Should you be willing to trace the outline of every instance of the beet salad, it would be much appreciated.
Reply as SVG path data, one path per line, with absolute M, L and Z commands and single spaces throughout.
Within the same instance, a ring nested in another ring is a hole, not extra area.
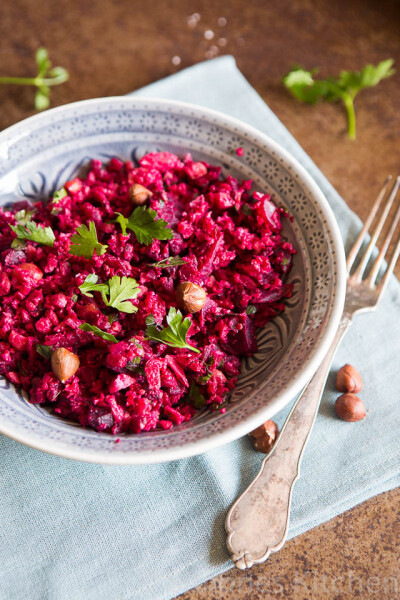
M 251 191 L 251 181 L 239 181 L 230 176 L 223 178 L 219 167 L 164 152 L 145 155 L 137 165 L 112 158 L 106 166 L 97 160 L 90 162 L 86 175 L 66 182 L 49 200 L 16 202 L 11 209 L 0 208 L 0 373 L 27 393 L 30 401 L 50 407 L 57 415 L 98 431 L 119 434 L 170 428 L 190 419 L 204 407 L 223 412 L 240 371 L 240 358 L 257 352 L 256 331 L 284 309 L 284 300 L 292 295 L 292 285 L 286 281 L 295 250 L 281 235 L 285 210 L 275 207 L 269 195 Z

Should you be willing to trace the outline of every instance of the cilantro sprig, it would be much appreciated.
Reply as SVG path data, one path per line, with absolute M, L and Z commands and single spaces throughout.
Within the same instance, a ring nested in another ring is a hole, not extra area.
M 110 342 L 116 343 L 118 342 L 117 338 L 112 334 L 106 332 L 102 330 L 96 326 L 85 322 L 86 323 L 82 323 L 79 327 L 80 330 L 93 333 L 95 335 L 107 341 L 112 341 Z
M 185 348 L 200 354 L 200 350 L 188 344 L 186 338 L 191 322 L 187 316 L 184 320 L 182 313 L 174 307 L 171 307 L 166 318 L 168 325 L 169 326 L 159 331 L 155 325 L 147 325 L 146 331 L 146 335 L 148 339 L 161 342 L 172 347 Z
M 43 227 L 29 220 L 25 220 L 25 225 L 19 224 L 15 226 L 9 224 L 10 227 L 14 232 L 19 240 L 28 240 L 32 241 L 48 246 L 53 246 L 55 240 L 55 236 L 53 230 L 49 227 Z
M 168 240 L 174 238 L 172 230 L 168 227 L 168 223 L 163 219 L 157 219 L 157 212 L 151 209 L 141 206 L 135 208 L 129 218 L 124 217 L 121 213 L 116 213 L 117 216 L 115 220 L 121 227 L 123 235 L 126 235 L 126 230 L 129 229 L 134 233 L 139 243 L 146 245 L 150 245 L 154 239 L 161 240 Z
M 35 108 L 40 111 L 48 108 L 50 101 L 49 99 L 51 87 L 61 84 L 67 81 L 69 76 L 67 70 L 58 66 L 53 68 L 49 59 L 47 50 L 44 48 L 39 48 L 36 53 L 35 57 L 38 71 L 36 77 L 0 77 L 0 84 L 12 84 L 33 86 L 37 88 L 35 95 Z
M 375 86 L 384 79 L 393 75 L 395 71 L 392 67 L 394 63 L 393 59 L 387 59 L 375 66 L 368 64 L 360 71 L 341 71 L 337 78 L 315 79 L 318 69 L 308 71 L 298 66 L 294 67 L 283 79 L 284 86 L 300 101 L 312 104 L 322 100 L 327 101 L 342 101 L 346 110 L 348 122 L 348 137 L 354 140 L 356 136 L 356 128 L 354 100 L 360 90 Z
M 90 220 L 89 224 L 89 228 L 85 225 L 81 225 L 77 227 L 76 232 L 71 238 L 71 245 L 68 252 L 73 255 L 89 259 L 93 258 L 93 253 L 96 252 L 97 256 L 103 255 L 109 246 L 102 244 L 98 241 L 97 234 L 94 222 Z
M 137 282 L 134 278 L 123 276 L 122 278 L 118 276 L 114 276 L 105 283 L 97 283 L 99 277 L 95 274 L 89 274 L 86 278 L 82 285 L 78 286 L 81 292 L 87 296 L 92 297 L 91 291 L 97 291 L 101 293 L 104 303 L 108 306 L 125 313 L 131 314 L 139 310 L 128 301 L 133 299 L 138 295 L 140 288 Z

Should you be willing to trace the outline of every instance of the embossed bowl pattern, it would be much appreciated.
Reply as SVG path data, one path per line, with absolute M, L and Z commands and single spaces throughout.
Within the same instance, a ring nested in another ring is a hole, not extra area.
M 19 391 L 4 378 L 0 378 L 0 432 L 33 447 L 65 457 L 92 462 L 114 464 L 152 463 L 181 458 L 200 453 L 244 435 L 275 414 L 299 393 L 318 367 L 332 339 L 340 319 L 345 289 L 344 253 L 336 221 L 324 196 L 309 175 L 287 152 L 266 136 L 237 120 L 204 108 L 174 101 L 117 97 L 84 101 L 54 109 L 23 121 L 0 134 L 0 205 L 6 205 L 24 197 L 35 199 L 46 197 L 81 170 L 90 158 L 107 160 L 113 156 L 136 160 L 148 151 L 165 150 L 181 155 L 190 152 L 194 158 L 221 165 L 224 174 L 253 180 L 257 189 L 271 193 L 276 203 L 285 207 L 293 217 L 293 221 L 285 220 L 285 234 L 298 249 L 290 276 L 295 288 L 284 312 L 268 324 L 258 335 L 259 351 L 250 358 L 243 360 L 241 374 L 225 415 L 204 411 L 191 421 L 172 430 L 121 436 L 118 444 L 114 436 L 83 429 L 52 414 L 46 408 L 30 404 Z M 244 149 L 241 158 L 235 153 L 238 146 Z

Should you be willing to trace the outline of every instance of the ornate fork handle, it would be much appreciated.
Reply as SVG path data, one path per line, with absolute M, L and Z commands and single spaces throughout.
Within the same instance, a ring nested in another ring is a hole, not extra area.
M 255 479 L 236 501 L 228 512 L 225 525 L 228 534 L 227 546 L 236 567 L 243 569 L 266 560 L 271 552 L 277 551 L 284 545 L 289 525 L 290 502 L 293 485 L 299 475 L 299 468 L 303 452 L 315 420 L 329 370 L 336 350 L 351 321 L 350 316 L 344 314 L 335 337 L 321 365 L 294 405 L 271 452 L 263 459 L 261 468 Z

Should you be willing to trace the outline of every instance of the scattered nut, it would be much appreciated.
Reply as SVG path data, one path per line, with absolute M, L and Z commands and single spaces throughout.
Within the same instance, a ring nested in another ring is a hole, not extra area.
M 358 393 L 363 389 L 363 384 L 361 376 L 355 367 L 349 364 L 346 364 L 342 367 L 341 367 L 337 374 L 336 381 L 336 389 L 341 392 L 350 393 Z
M 335 406 L 335 411 L 339 418 L 347 422 L 356 422 L 361 420 L 366 417 L 366 410 L 363 403 L 357 395 L 350 393 L 345 393 L 339 397 L 336 401 Z
M 129 189 L 129 194 L 131 201 L 134 206 L 140 206 L 145 204 L 152 196 L 152 192 L 142 185 L 135 182 Z
M 273 446 L 279 434 L 279 430 L 277 424 L 271 420 L 268 420 L 262 425 L 250 433 L 248 434 L 253 444 L 253 447 L 258 451 L 264 453 L 269 453 Z
M 80 363 L 79 357 L 65 348 L 60 347 L 56 349 L 52 352 L 51 359 L 51 363 L 53 372 L 60 381 L 61 383 L 65 383 L 69 379 L 75 374 L 79 367 Z
M 186 281 L 178 284 L 176 291 L 177 300 L 180 307 L 187 312 L 192 313 L 199 312 L 204 306 L 207 296 L 206 291 L 200 286 L 190 282 Z

